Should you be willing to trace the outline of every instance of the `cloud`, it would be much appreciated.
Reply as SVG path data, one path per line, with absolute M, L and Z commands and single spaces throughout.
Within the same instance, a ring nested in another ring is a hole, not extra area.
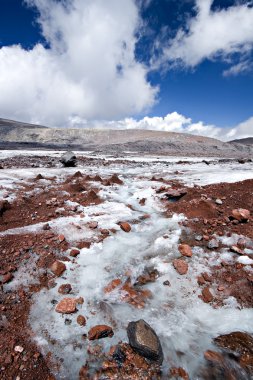
M 160 131 L 169 132 L 185 133 L 215 138 L 220 140 L 227 141 L 253 136 L 253 117 L 231 128 L 221 128 L 215 125 L 205 123 L 201 121 L 197 122 L 192 121 L 192 119 L 176 112 L 172 112 L 164 117 L 145 117 L 139 120 L 132 118 L 126 118 L 118 120 L 113 120 L 109 121 L 103 120 L 95 120 L 89 121 L 76 117 L 69 119 L 68 127 L 75 128 L 88 128 L 111 129 L 139 129 Z
M 0 113 L 2 117 L 10 118 L 56 126 L 65 126 L 70 118 L 77 116 L 84 119 L 117 118 L 140 113 L 151 107 L 155 103 L 158 89 L 150 84 L 147 79 L 148 69 L 145 65 L 137 61 L 135 57 L 136 35 L 140 22 L 138 7 L 134 0 L 66 0 L 61 2 L 54 0 L 26 0 L 27 5 L 36 7 L 39 13 L 39 22 L 42 34 L 47 42 L 47 48 L 39 43 L 30 50 L 24 50 L 20 45 L 0 48 Z
M 243 122 L 239 124 L 235 127 L 230 129 L 226 134 L 226 139 L 231 140 L 244 138 L 249 137 L 253 137 L 253 117 L 250 117 L 250 118 Z
M 253 46 L 253 12 L 252 1 L 242 4 L 237 4 L 226 9 L 210 10 L 214 0 L 196 0 L 196 7 L 197 15 L 189 19 L 186 29 L 179 29 L 175 38 L 171 40 L 163 49 L 162 56 L 159 61 L 155 63 L 155 67 L 160 64 L 169 62 L 171 66 L 178 65 L 182 65 L 188 67 L 194 67 L 201 63 L 204 59 L 214 60 L 218 58 L 226 61 L 230 60 L 232 56 L 237 54 L 239 57 L 239 64 L 227 71 L 225 75 L 233 74 L 233 75 L 246 70 L 247 60 L 248 55 L 252 52 Z

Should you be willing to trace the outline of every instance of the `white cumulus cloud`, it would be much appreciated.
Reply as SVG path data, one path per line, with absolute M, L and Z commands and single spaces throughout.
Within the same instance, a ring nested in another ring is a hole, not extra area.
M 68 0 L 59 2 L 55 0 L 25 0 L 28 5 L 36 7 L 39 13 L 39 22 L 43 36 L 47 42 L 48 47 L 38 44 L 29 50 L 25 50 L 20 46 L 1 47 L 0 52 L 0 117 L 13 118 L 20 120 L 57 126 L 66 125 L 68 119 L 76 116 L 87 119 L 112 118 L 118 118 L 143 112 L 154 104 L 158 89 L 150 84 L 147 79 L 148 69 L 135 59 L 136 33 L 140 23 L 138 7 L 134 0 Z
M 240 56 L 240 63 L 224 75 L 235 74 L 241 71 L 246 71 L 246 66 L 251 64 L 247 58 L 253 48 L 253 12 L 252 1 L 242 4 L 237 3 L 233 6 L 224 9 L 212 10 L 211 7 L 215 0 L 196 0 L 196 16 L 189 19 L 187 28 L 178 30 L 176 37 L 169 41 L 168 45 L 164 47 L 162 57 L 159 63 L 164 62 L 177 63 L 185 66 L 194 67 L 201 63 L 204 59 L 208 59 L 212 60 L 218 58 L 228 61 L 235 52 Z

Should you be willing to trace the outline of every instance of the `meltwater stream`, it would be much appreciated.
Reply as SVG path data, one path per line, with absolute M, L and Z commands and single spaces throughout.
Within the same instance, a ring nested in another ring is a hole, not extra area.
M 67 267 L 64 277 L 56 280 L 57 286 L 51 289 L 44 289 L 34 296 L 30 317 L 30 323 L 39 344 L 45 353 L 52 352 L 54 358 L 63 363 L 60 369 L 55 371 L 56 379 L 78 379 L 78 372 L 87 359 L 87 346 L 91 343 L 82 339 L 82 335 L 97 324 L 107 324 L 113 326 L 114 334 L 112 338 L 101 339 L 98 343 L 103 345 L 105 353 L 113 345 L 120 341 L 127 342 L 126 328 L 128 323 L 142 318 L 152 326 L 160 338 L 164 353 L 163 371 L 166 379 L 170 366 L 183 367 L 189 374 L 191 379 L 202 379 L 198 369 L 204 364 L 203 352 L 212 347 L 212 337 L 238 330 L 252 332 L 253 309 L 240 310 L 234 301 L 229 299 L 226 307 L 214 309 L 197 297 L 200 293 L 196 280 L 198 274 L 209 269 L 205 266 L 208 257 L 196 248 L 192 257 L 189 261 L 189 270 L 186 276 L 180 276 L 172 266 L 172 260 L 180 256 L 177 247 L 181 232 L 180 222 L 184 219 L 184 215 L 175 215 L 171 218 L 164 218 L 162 206 L 155 196 L 154 188 L 162 184 L 125 175 L 122 171 L 124 182 L 123 186 L 104 187 L 100 194 L 104 201 L 101 205 L 83 208 L 87 219 L 96 220 L 100 228 L 115 228 L 118 232 L 99 243 L 93 244 L 90 249 L 82 249 L 80 255 L 72 262 L 66 263 Z M 132 283 L 142 273 L 145 266 L 157 269 L 161 276 L 153 283 L 147 284 L 142 288 L 151 290 L 153 296 L 146 303 L 142 310 L 122 301 L 118 289 L 106 295 L 103 288 L 114 279 L 119 278 L 124 282 L 130 272 Z M 70 283 L 73 289 L 70 296 L 84 297 L 84 304 L 80 305 L 78 313 L 88 318 L 86 327 L 79 326 L 76 321 L 76 314 L 66 316 L 72 321 L 70 325 L 65 324 L 66 317 L 55 312 L 55 306 L 51 301 L 60 301 L 63 297 L 56 291 L 62 283 Z M 132 225 L 132 231 L 128 234 L 120 230 L 117 221 L 128 220 Z M 142 197 L 147 199 L 144 206 L 140 206 L 139 201 Z M 162 285 L 165 280 L 169 280 L 171 287 Z M 62 223 L 62 230 L 66 231 L 69 227 Z M 149 214 L 150 218 L 141 218 L 145 214 Z M 139 220 L 139 223 L 133 224 L 133 220 Z M 61 230 L 58 223 L 57 232 Z

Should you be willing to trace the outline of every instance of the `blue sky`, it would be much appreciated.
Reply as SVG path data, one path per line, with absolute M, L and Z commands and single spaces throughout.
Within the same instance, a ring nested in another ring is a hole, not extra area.
M 0 98 L 0 117 L 7 117 L 58 126 L 81 125 L 95 126 L 103 120 L 114 122 L 128 119 L 124 126 L 129 127 L 130 120 L 134 120 L 135 127 L 185 131 L 195 133 L 199 127 L 190 127 L 200 122 L 200 134 L 219 136 L 226 131 L 236 128 L 245 134 L 253 134 L 253 74 L 252 64 L 253 30 L 253 1 L 217 0 L 138 0 L 122 0 L 120 8 L 114 0 L 103 2 L 99 0 L 70 0 L 66 2 L 53 0 L 0 0 L 0 86 L 6 89 L 4 98 Z M 163 117 L 173 114 L 162 126 L 160 122 L 136 123 L 146 117 Z M 171 119 L 182 124 L 173 127 Z M 242 121 L 248 125 L 241 126 Z M 112 73 L 114 67 L 117 74 Z

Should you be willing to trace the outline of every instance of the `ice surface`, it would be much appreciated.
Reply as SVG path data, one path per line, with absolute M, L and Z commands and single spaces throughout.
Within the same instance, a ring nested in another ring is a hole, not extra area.
M 118 231 L 102 242 L 92 244 L 90 249 L 82 249 L 78 257 L 66 264 L 68 268 L 63 278 L 56 278 L 57 287 L 42 290 L 34 296 L 30 317 L 30 323 L 38 343 L 46 353 L 50 351 L 56 359 L 62 359 L 62 368 L 56 375 L 56 379 L 75 379 L 81 366 L 85 363 L 87 356 L 87 347 L 90 343 L 82 339 L 82 334 L 97 324 L 108 324 L 112 326 L 115 334 L 113 338 L 99 341 L 105 351 L 121 340 L 127 341 L 126 328 L 129 322 L 142 318 L 152 326 L 160 337 L 165 355 L 164 368 L 166 374 L 170 365 L 185 367 L 192 379 L 201 379 L 196 374 L 199 367 L 203 363 L 203 352 L 207 349 L 212 349 L 212 340 L 215 336 L 237 330 L 252 332 L 253 309 L 240 310 L 236 301 L 232 296 L 227 299 L 223 308 L 214 309 L 199 298 L 200 290 L 196 285 L 198 274 L 208 271 L 207 266 L 217 265 L 221 260 L 233 260 L 235 256 L 225 248 L 219 256 L 216 252 L 206 253 L 198 247 L 193 247 L 193 257 L 189 260 L 189 270 L 186 276 L 180 276 L 175 270 L 172 264 L 173 259 L 179 257 L 178 244 L 181 233 L 181 226 L 180 222 L 185 219 L 183 215 L 174 215 L 170 218 L 164 217 L 163 208 L 155 191 L 163 184 L 158 181 L 150 181 L 153 176 L 169 180 L 177 179 L 189 185 L 223 182 L 232 182 L 252 177 L 252 164 L 241 165 L 234 162 L 223 164 L 207 165 L 201 162 L 203 158 L 189 159 L 194 164 L 188 165 L 174 163 L 184 159 L 175 157 L 146 158 L 130 157 L 128 165 L 117 162 L 110 165 L 96 168 L 96 173 L 106 179 L 114 173 L 120 174 L 124 184 L 120 186 L 102 186 L 99 194 L 104 202 L 98 205 L 78 206 L 85 214 L 84 219 L 77 215 L 56 219 L 50 222 L 53 232 L 64 235 L 73 246 L 76 240 L 96 237 L 97 232 L 86 227 L 89 221 L 98 221 L 98 228 L 114 228 Z M 149 289 L 153 295 L 147 302 L 144 309 L 138 309 L 122 301 L 122 295 L 118 288 L 106 295 L 102 289 L 113 279 L 119 278 L 124 282 L 130 272 L 133 283 L 146 267 L 156 268 L 161 275 L 155 282 L 145 285 L 142 289 Z M 86 174 L 94 174 L 94 166 L 83 168 L 37 168 L 18 170 L 0 170 L 0 185 L 9 186 L 13 190 L 38 174 L 56 176 L 62 181 L 69 175 L 79 170 Z M 66 316 L 72 321 L 71 325 L 64 325 L 65 317 L 55 312 L 55 300 L 59 301 L 64 297 L 56 291 L 62 283 L 69 283 L 74 287 L 70 296 L 83 297 L 85 301 L 83 305 L 79 305 L 77 314 Z M 37 224 L 32 226 L 6 231 L 0 234 L 37 232 L 44 224 Z M 133 230 L 128 234 L 122 231 L 118 225 L 118 221 L 129 221 Z M 87 317 L 87 327 L 80 327 L 76 321 L 76 317 L 79 313 Z M 223 238 L 223 244 L 235 244 L 240 236 L 234 235 L 230 238 Z M 247 265 L 253 262 L 250 258 L 238 257 Z M 21 284 L 25 275 L 21 270 L 17 279 Z M 171 287 L 162 285 L 165 280 L 170 280 Z M 146 198 L 145 206 L 138 203 L 141 198 Z M 150 214 L 148 219 L 143 218 L 144 214 Z M 60 156 L 59 152 L 49 154 Z M 104 157 L 109 161 L 115 158 Z M 133 161 L 139 162 L 136 166 Z M 75 224 L 82 228 L 77 229 Z

